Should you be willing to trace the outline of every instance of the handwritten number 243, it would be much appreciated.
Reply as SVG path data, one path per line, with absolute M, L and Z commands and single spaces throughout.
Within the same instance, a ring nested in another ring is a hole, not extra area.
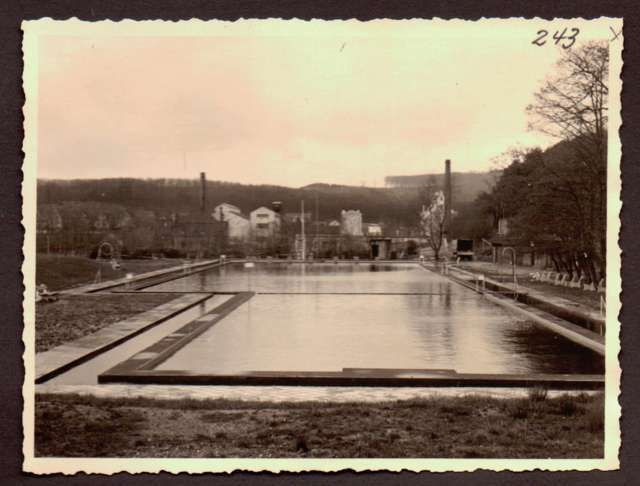
M 564 40 L 560 45 L 565 49 L 570 48 L 574 44 L 579 33 L 580 32 L 578 28 L 570 28 L 571 35 L 566 35 L 568 30 L 566 27 L 564 30 L 555 32 L 552 37 L 556 45 L 557 45 Z M 549 33 L 547 30 L 542 29 L 536 33 L 537 37 L 532 41 L 532 44 L 542 46 L 546 44 Z

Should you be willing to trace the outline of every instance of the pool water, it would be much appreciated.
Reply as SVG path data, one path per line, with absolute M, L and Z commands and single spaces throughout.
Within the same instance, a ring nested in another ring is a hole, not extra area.
M 182 370 L 197 373 L 238 374 L 250 371 L 337 371 L 348 368 L 443 369 L 466 373 L 534 373 L 601 374 L 604 368 L 602 357 L 489 302 L 474 292 L 415 264 L 309 264 L 272 262 L 256 264 L 252 269 L 235 263 L 150 287 L 146 291 L 169 291 L 256 292 L 255 296 L 158 366 L 156 370 Z

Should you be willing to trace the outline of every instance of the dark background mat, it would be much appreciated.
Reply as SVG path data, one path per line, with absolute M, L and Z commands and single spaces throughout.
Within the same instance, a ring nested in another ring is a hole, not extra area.
M 241 0 L 210 1 L 200 0 L 169 1 L 99 0 L 18 1 L 0 1 L 0 308 L 3 314 L 0 323 L 0 392 L 3 400 L 0 409 L 0 484 L 97 484 L 101 485 L 212 484 L 310 484 L 363 483 L 379 485 L 402 484 L 583 484 L 595 482 L 609 484 L 632 484 L 640 477 L 639 454 L 638 386 L 640 338 L 639 306 L 640 233 L 634 223 L 638 217 L 640 175 L 638 149 L 640 65 L 640 9 L 637 2 L 608 0 L 538 1 L 521 0 L 493 1 L 466 0 L 453 2 L 444 0 L 425 2 L 359 1 L 351 2 L 310 0 L 261 2 Z M 24 19 L 50 18 L 65 19 L 75 16 L 83 20 L 158 19 L 176 20 L 189 18 L 234 20 L 240 18 L 266 18 L 273 17 L 311 19 L 433 18 L 532 17 L 624 17 L 623 122 L 621 133 L 623 148 L 623 201 L 621 243 L 623 254 L 622 364 L 623 370 L 621 471 L 580 473 L 499 473 L 490 472 L 430 474 L 398 473 L 274 474 L 235 473 L 231 475 L 158 475 L 72 476 L 55 475 L 40 477 L 22 473 L 22 388 L 23 377 L 22 354 L 22 285 L 21 274 L 23 231 L 21 224 L 22 107 L 24 100 L 21 84 L 22 62 L 20 22 Z

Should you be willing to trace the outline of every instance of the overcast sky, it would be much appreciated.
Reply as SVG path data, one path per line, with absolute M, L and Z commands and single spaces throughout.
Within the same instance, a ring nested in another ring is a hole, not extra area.
M 281 23 L 254 27 L 233 23 L 193 35 L 143 35 L 115 23 L 108 33 L 41 37 L 39 55 L 38 176 L 44 178 L 158 177 L 194 178 L 206 170 L 208 179 L 299 186 L 317 182 L 382 186 L 384 176 L 440 172 L 445 158 L 452 158 L 454 171 L 488 170 L 493 157 L 513 146 L 547 146 L 551 140 L 528 130 L 525 109 L 538 85 L 552 71 L 560 49 L 549 45 L 540 48 L 531 44 L 537 30 L 547 24 L 543 21 L 524 25 L 466 23 L 462 29 L 445 24 L 319 23 L 313 25 Z M 601 34 L 583 27 L 583 38 Z

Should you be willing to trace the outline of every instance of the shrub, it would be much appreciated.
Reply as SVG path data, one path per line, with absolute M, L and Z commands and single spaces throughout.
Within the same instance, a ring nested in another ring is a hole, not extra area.
M 389 431 L 387 434 L 387 438 L 392 441 L 396 441 L 400 439 L 401 437 L 401 435 L 396 431 Z
M 587 427 L 590 432 L 595 433 L 602 432 L 604 429 L 604 410 L 599 407 L 590 407 L 586 415 L 586 419 Z
M 530 407 L 528 401 L 521 401 L 519 400 L 512 403 L 508 408 L 508 412 L 511 417 L 515 419 L 524 419 L 528 418 L 530 411 Z
M 136 249 L 135 251 L 131 252 L 128 256 L 129 258 L 136 259 L 140 259 L 151 258 L 152 255 L 151 250 L 147 249 Z
M 309 450 L 309 448 L 306 437 L 303 435 L 299 435 L 296 437 L 295 444 L 295 448 L 296 452 L 300 452 L 307 453 Z
M 466 416 L 471 415 L 471 412 L 467 406 L 460 404 L 454 404 L 450 405 L 444 405 L 440 407 L 440 412 L 448 414 L 452 414 L 458 416 Z
M 184 252 L 173 248 L 163 249 L 164 256 L 167 258 L 183 258 L 187 255 Z
M 569 401 L 563 401 L 560 406 L 560 410 L 561 414 L 567 416 L 571 416 L 575 414 L 578 410 L 578 409 L 577 405 L 573 402 Z
M 470 441 L 469 442 L 476 445 L 486 445 L 490 442 L 489 438 L 484 432 L 480 431 L 478 431 L 472 436 Z
M 548 390 L 543 387 L 535 387 L 530 389 L 528 393 L 529 400 L 533 402 L 540 402 L 545 401 L 548 395 Z

